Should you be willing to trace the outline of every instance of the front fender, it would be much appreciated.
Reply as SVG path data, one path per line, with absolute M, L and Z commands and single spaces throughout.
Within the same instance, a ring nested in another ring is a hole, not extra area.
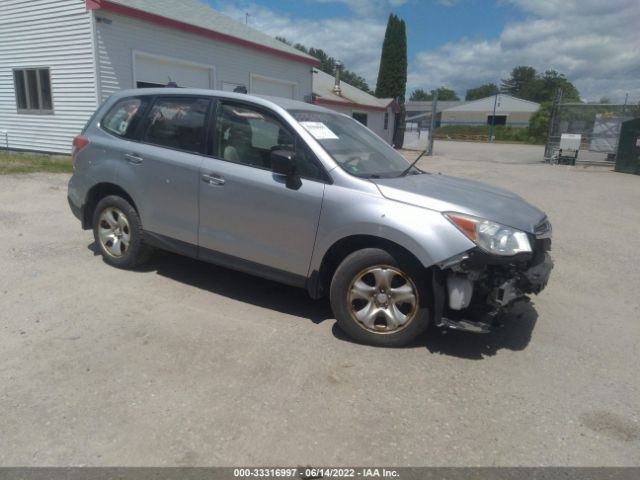
M 327 185 L 318 230 L 316 243 L 310 266 L 310 272 L 319 271 L 323 258 L 332 245 L 344 238 L 357 235 L 366 235 L 385 239 L 401 246 L 413 254 L 425 268 L 432 266 L 476 246 L 468 239 L 439 212 L 387 199 L 375 192 L 356 191 L 336 185 Z

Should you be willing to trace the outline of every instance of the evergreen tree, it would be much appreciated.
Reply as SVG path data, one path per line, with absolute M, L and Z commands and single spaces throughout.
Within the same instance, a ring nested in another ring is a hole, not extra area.
M 379 70 L 376 88 L 376 96 L 380 98 L 397 98 L 402 105 L 404 103 L 407 78 L 407 51 L 406 28 L 405 22 L 395 15 L 390 13 L 383 43 Z
M 383 43 L 375 95 L 379 98 L 393 98 L 397 100 L 401 109 L 400 114 L 396 116 L 396 130 L 394 136 L 394 143 L 398 149 L 402 147 L 404 134 L 405 112 L 405 94 L 407 79 L 407 49 L 406 26 L 404 21 L 394 14 L 390 14 Z

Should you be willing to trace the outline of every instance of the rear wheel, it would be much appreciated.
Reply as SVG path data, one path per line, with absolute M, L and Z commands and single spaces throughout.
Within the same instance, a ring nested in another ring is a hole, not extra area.
M 137 212 L 128 201 L 116 195 L 110 195 L 99 201 L 94 212 L 93 221 L 93 230 L 95 242 L 105 262 L 113 266 L 126 269 L 136 267 L 147 261 L 152 253 L 152 249 L 144 243 L 142 226 Z
M 427 328 L 429 321 L 429 311 L 427 307 L 427 294 L 423 277 L 420 273 L 420 267 L 380 249 L 364 249 L 355 252 L 345 258 L 337 269 L 331 282 L 330 297 L 332 308 L 341 329 L 353 339 L 359 342 L 379 346 L 401 346 L 407 344 Z

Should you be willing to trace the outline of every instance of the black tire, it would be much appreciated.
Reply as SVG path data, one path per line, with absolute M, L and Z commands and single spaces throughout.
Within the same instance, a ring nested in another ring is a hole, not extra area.
M 352 339 L 357 342 L 376 346 L 391 347 L 399 347 L 409 344 L 428 327 L 430 320 L 429 295 L 427 276 L 421 265 L 417 265 L 405 256 L 400 254 L 392 254 L 381 249 L 367 248 L 355 252 L 346 257 L 335 271 L 330 288 L 330 300 L 333 312 L 341 329 Z M 412 288 L 415 293 L 413 303 L 408 309 L 408 303 L 396 303 L 391 299 L 402 289 Z M 398 327 L 387 323 L 387 311 L 391 312 L 395 306 L 406 317 L 406 322 Z M 358 280 L 362 281 L 367 288 L 373 288 L 370 300 L 364 300 L 353 293 L 357 289 Z M 361 315 L 365 308 L 371 308 L 368 318 L 375 317 L 374 326 L 367 326 L 356 318 L 356 314 Z M 393 278 L 389 282 L 388 293 L 382 294 L 374 273 L 387 278 Z M 391 282 L 402 282 L 394 288 Z M 388 301 L 384 299 L 384 295 L 388 297 Z
M 144 234 L 139 215 L 133 206 L 125 199 L 116 195 L 109 195 L 100 200 L 96 206 L 93 217 L 93 231 L 96 247 L 106 263 L 115 267 L 125 269 L 131 269 L 141 265 L 149 260 L 153 252 L 153 248 L 144 243 Z M 103 214 L 107 215 L 110 211 L 113 214 L 109 216 L 111 223 L 115 219 L 124 225 L 119 226 L 120 238 L 115 233 L 110 237 L 116 240 L 109 239 L 105 242 L 101 237 L 101 230 L 106 231 L 110 226 Z M 127 238 L 126 247 L 124 240 L 125 236 Z

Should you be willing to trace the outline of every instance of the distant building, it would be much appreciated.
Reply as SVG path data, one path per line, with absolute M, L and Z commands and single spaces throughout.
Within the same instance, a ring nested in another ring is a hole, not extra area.
M 393 98 L 380 99 L 319 70 L 314 67 L 313 72 L 313 103 L 350 116 L 362 123 L 387 142 L 392 145 L 396 124 L 396 116 L 400 110 Z
M 540 109 L 540 104 L 510 96 L 505 94 L 498 94 L 497 97 L 495 95 L 448 108 L 442 111 L 441 118 L 441 125 L 471 125 L 475 126 L 492 124 L 520 127 L 524 127 L 528 126 L 531 116 Z M 494 117 L 494 105 L 495 107 L 495 120 Z
M 528 126 L 530 117 L 540 108 L 540 104 L 524 100 L 505 94 L 498 94 L 497 98 L 493 96 L 473 101 L 445 101 L 437 102 L 436 110 L 436 127 L 451 125 L 470 125 L 474 126 L 491 124 L 495 103 L 495 125 L 519 126 L 523 127 Z M 410 101 L 405 104 L 407 113 L 406 120 L 412 127 L 422 129 L 429 128 L 432 109 L 432 101 Z
M 429 128 L 431 119 L 433 101 L 408 101 L 405 103 L 406 117 L 406 122 L 422 129 Z M 440 126 L 441 116 L 443 110 L 466 103 L 463 101 L 438 101 L 436 107 L 436 127 Z

